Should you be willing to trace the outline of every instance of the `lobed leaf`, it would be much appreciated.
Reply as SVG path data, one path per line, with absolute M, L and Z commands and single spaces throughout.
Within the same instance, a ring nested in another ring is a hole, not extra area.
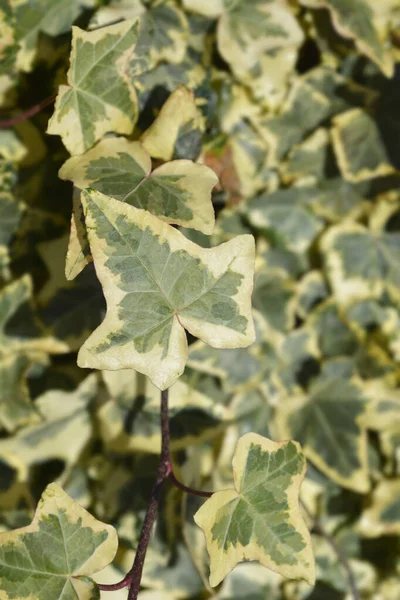
M 106 133 L 111 131 L 128 134 L 132 132 L 137 118 L 137 106 L 136 93 L 127 72 L 128 64 L 134 52 L 138 36 L 138 20 L 134 19 L 89 32 L 73 27 L 72 48 L 70 60 L 71 65 L 67 75 L 68 85 L 61 85 L 56 101 L 54 113 L 49 122 L 47 132 L 61 136 L 66 147 L 71 154 L 80 154 L 89 148 Z
M 298 444 L 292 441 L 284 442 L 274 442 L 257 434 L 249 433 L 240 438 L 232 461 L 235 485 L 235 489 L 216 492 L 205 503 L 194 516 L 196 523 L 204 530 L 210 559 L 210 583 L 212 587 L 218 585 L 237 563 L 246 560 L 258 560 L 265 566 L 289 578 L 302 578 L 313 585 L 315 577 L 310 535 L 302 518 L 298 501 L 299 490 L 305 474 L 305 460 Z
M 213 171 L 207 167 L 187 160 L 178 160 L 167 163 L 151 171 L 151 159 L 145 148 L 138 142 L 130 142 L 123 138 L 107 137 L 85 154 L 70 158 L 60 170 L 60 178 L 71 179 L 76 187 L 82 189 L 91 188 L 135 207 L 147 210 L 167 222 L 195 228 L 207 234 L 212 233 L 215 220 L 213 207 L 211 201 L 211 191 L 218 181 Z
M 254 341 L 254 329 L 250 308 L 253 275 L 254 243 L 252 236 L 243 235 L 216 248 L 202 249 L 185 238 L 182 234 L 145 211 L 114 200 L 94 191 L 83 191 L 82 197 L 88 234 L 97 274 L 103 287 L 107 305 L 107 313 L 104 321 L 83 345 L 78 356 L 78 364 L 83 367 L 110 369 L 133 368 L 148 375 L 154 384 L 162 389 L 169 387 L 183 371 L 187 358 L 187 343 L 184 328 L 214 347 L 246 347 Z
M 100 596 L 96 585 L 90 576 L 105 567 L 114 558 L 118 544 L 115 529 L 98 521 L 70 498 L 57 484 L 52 483 L 44 491 L 31 525 L 6 533 L 0 534 L 0 584 L 4 600 L 19 598 L 28 598 L 34 600 L 49 600 L 68 599 L 91 600 Z

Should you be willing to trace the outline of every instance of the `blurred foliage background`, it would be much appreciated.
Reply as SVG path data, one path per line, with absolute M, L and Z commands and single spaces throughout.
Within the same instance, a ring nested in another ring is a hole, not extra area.
M 203 535 L 191 518 L 202 501 L 165 486 L 160 516 L 145 566 L 142 600 L 201 598 L 264 600 L 347 600 L 356 597 L 349 586 L 348 569 L 352 570 L 361 599 L 396 600 L 400 599 L 400 394 L 399 390 L 400 326 L 400 0 L 158 0 L 0 0 L 0 330 L 0 528 L 4 531 L 27 524 L 46 484 L 54 480 L 93 514 L 116 527 L 121 542 L 116 562 L 98 577 L 115 581 L 129 568 L 151 488 L 160 446 L 157 390 L 136 372 L 90 373 L 76 366 L 76 351 L 104 317 L 104 298 L 91 263 L 71 282 L 64 275 L 72 202 L 72 185 L 58 178 L 58 170 L 69 155 L 58 136 L 45 134 L 53 108 L 51 101 L 33 116 L 15 123 L 15 117 L 52 98 L 67 77 L 72 23 L 87 30 L 139 16 L 142 35 L 142 54 L 128 68 L 137 93 L 138 118 L 131 139 L 141 138 L 155 161 L 188 158 L 212 167 L 221 180 L 213 195 L 218 225 L 210 238 L 192 230 L 182 230 L 190 239 L 208 248 L 241 233 L 254 233 L 258 245 L 253 303 L 258 338 L 250 349 L 215 350 L 191 338 L 189 367 L 171 392 L 171 424 L 176 470 L 187 484 L 216 490 L 230 485 L 232 454 L 238 437 L 251 430 L 276 440 L 291 438 L 302 443 L 309 463 L 301 498 L 307 508 L 317 561 L 317 586 L 287 581 L 254 563 L 240 564 L 217 590 L 210 590 Z M 175 107 L 171 95 L 180 85 L 192 92 L 193 111 L 189 115 Z M 167 123 L 159 111 L 170 98 Z

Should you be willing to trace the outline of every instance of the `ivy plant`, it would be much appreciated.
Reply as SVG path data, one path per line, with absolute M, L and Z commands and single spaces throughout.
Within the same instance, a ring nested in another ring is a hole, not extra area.
M 394 0 L 0 0 L 0 599 L 5 600 L 207 600 L 397 600 L 400 596 L 400 374 L 400 66 L 400 2 Z

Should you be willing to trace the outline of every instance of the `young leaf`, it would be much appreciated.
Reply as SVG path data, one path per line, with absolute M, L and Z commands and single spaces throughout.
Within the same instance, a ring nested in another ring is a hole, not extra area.
M 210 559 L 210 583 L 213 588 L 220 583 L 236 564 L 244 560 L 257 560 L 267 567 L 289 578 L 297 579 L 301 578 L 313 584 L 315 579 L 314 564 L 310 535 L 302 517 L 298 501 L 299 490 L 306 471 L 306 462 L 298 443 L 293 441 L 275 442 L 256 434 L 250 433 L 240 437 L 232 460 L 235 489 L 216 492 L 199 510 L 194 516 L 196 523 L 204 530 Z
M 74 501 L 57 484 L 53 483 L 46 488 L 40 500 L 32 523 L 28 526 L 9 532 L 0 534 L 0 586 L 4 600 L 28 598 L 32 600 L 59 600 L 68 598 L 80 600 L 91 600 L 98 597 L 98 588 L 90 576 L 103 568 L 113 560 L 118 544 L 116 532 L 113 527 L 98 521 Z
M 188 240 L 179 232 L 147 212 L 112 199 L 94 191 L 83 191 L 82 197 L 88 234 L 97 274 L 103 287 L 107 305 L 107 317 L 85 343 L 78 354 L 78 366 L 114 370 L 132 368 L 148 375 L 157 387 L 164 389 L 173 384 L 183 371 L 188 353 L 184 328 L 214 347 L 245 347 L 255 341 L 250 299 L 253 283 L 254 253 L 254 239 L 248 235 L 240 236 L 216 248 L 203 249 Z
M 62 167 L 59 174 L 62 179 L 71 179 L 76 187 L 83 189 L 89 187 L 133 206 L 147 210 L 169 223 L 174 223 L 197 229 L 206 234 L 211 234 L 214 227 L 214 211 L 211 201 L 211 190 L 219 180 L 213 171 L 207 167 L 187 160 L 179 160 L 164 164 L 151 172 L 151 160 L 149 155 L 139 142 L 130 142 L 123 138 L 110 137 L 104 139 L 92 149 L 82 155 L 70 158 Z
M 138 20 L 125 21 L 91 32 L 86 32 L 73 26 L 72 50 L 70 59 L 71 65 L 67 75 L 68 85 L 61 85 L 55 106 L 55 111 L 49 122 L 47 132 L 61 136 L 66 147 L 71 154 L 80 154 L 89 148 L 106 133 L 111 131 L 129 134 L 133 129 L 137 116 L 137 105 L 136 94 L 131 80 L 127 74 L 127 65 L 134 52 L 138 34 Z

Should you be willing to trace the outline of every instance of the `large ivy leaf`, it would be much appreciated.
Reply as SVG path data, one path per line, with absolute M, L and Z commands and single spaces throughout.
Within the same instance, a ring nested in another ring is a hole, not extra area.
M 89 148 L 106 133 L 111 131 L 130 134 L 137 119 L 136 93 L 127 72 L 128 63 L 134 53 L 138 35 L 138 21 L 134 19 L 89 32 L 73 27 L 72 49 L 70 59 L 71 65 L 67 75 L 68 85 L 61 85 L 55 106 L 55 111 L 49 122 L 47 132 L 60 135 L 65 145 L 71 154 L 80 154 Z
M 114 528 L 98 521 L 70 498 L 56 483 L 48 485 L 42 496 L 31 525 L 6 533 L 0 534 L 0 583 L 4 599 L 27 598 L 34 600 L 51 600 L 75 598 L 81 600 L 89 600 L 99 597 L 98 590 L 90 576 L 105 567 L 113 558 L 116 552 L 118 543 Z
M 186 239 L 182 234 L 145 211 L 114 200 L 94 191 L 83 191 L 82 196 L 89 239 L 97 274 L 103 287 L 107 305 L 106 319 L 86 342 L 79 352 L 78 363 L 83 367 L 110 369 L 133 368 L 148 375 L 154 384 L 162 389 L 169 387 L 183 371 L 188 353 L 184 328 L 214 347 L 246 347 L 254 341 L 254 329 L 251 313 L 250 297 L 253 283 L 254 239 L 245 234 L 216 248 L 203 249 Z M 171 268 L 175 276 L 171 280 Z
M 392 55 L 387 51 L 384 36 L 379 25 L 382 20 L 382 15 L 386 21 L 388 16 L 383 13 L 389 13 L 390 2 L 384 0 L 378 4 L 372 0 L 301 0 L 301 4 L 317 8 L 325 7 L 329 9 L 331 13 L 333 22 L 339 33 L 345 37 L 353 38 L 360 51 L 366 55 L 378 65 L 387 77 L 391 77 L 394 70 Z
M 385 290 L 389 290 L 398 297 L 400 281 L 400 233 L 374 232 L 359 224 L 343 224 L 331 228 L 324 237 L 321 245 L 324 253 L 329 279 L 339 303 L 346 306 L 351 300 L 359 300 L 365 298 L 378 298 Z
M 199 510 L 195 515 L 195 521 L 204 530 L 210 559 L 210 583 L 213 587 L 219 584 L 237 563 L 246 560 L 258 560 L 265 566 L 289 578 L 302 578 L 313 585 L 315 577 L 313 557 L 309 532 L 302 518 L 298 501 L 299 490 L 305 474 L 306 462 L 297 442 L 274 442 L 257 434 L 249 433 L 240 438 L 232 461 L 235 485 L 235 489 L 216 492 Z
M 76 187 L 83 189 L 89 187 L 133 206 L 147 210 L 169 223 L 174 223 L 197 229 L 207 234 L 212 233 L 214 226 L 214 211 L 211 201 L 211 191 L 218 181 L 214 172 L 207 167 L 188 160 L 178 160 L 167 163 L 151 171 L 151 160 L 148 153 L 139 142 L 129 142 L 125 138 L 107 137 L 92 149 L 80 156 L 70 158 L 60 170 L 60 178 L 71 179 Z
M 50 36 L 55 36 L 67 32 L 73 23 L 86 6 L 88 8 L 93 5 L 93 0 L 36 0 L 30 1 L 24 0 L 21 2 L 17 0 L 11 0 L 11 4 L 15 5 L 14 12 L 16 27 L 16 40 L 19 46 L 19 50 L 17 56 L 17 67 L 25 71 L 30 71 L 32 67 L 32 63 L 36 52 L 36 47 L 39 33 L 43 32 Z
M 327 377 L 319 377 L 310 385 L 309 395 L 300 395 L 287 397 L 279 404 L 277 416 L 280 435 L 298 440 L 302 444 L 306 456 L 324 473 L 334 481 L 345 487 L 361 493 L 367 492 L 370 485 L 368 477 L 366 429 L 363 425 L 363 418 L 367 408 L 367 400 L 360 386 L 353 382 L 341 378 Z

